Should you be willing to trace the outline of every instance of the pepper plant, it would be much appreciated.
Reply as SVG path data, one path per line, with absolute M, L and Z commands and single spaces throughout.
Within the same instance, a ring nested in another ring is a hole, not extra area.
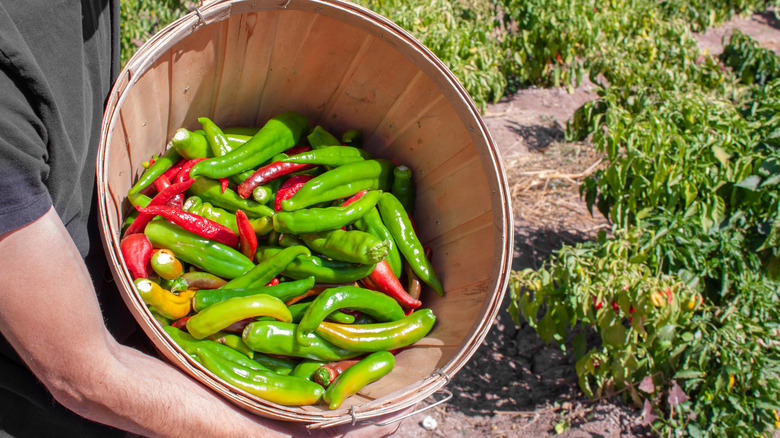
M 767 436 L 777 427 L 780 389 L 780 345 L 775 340 L 778 334 L 780 290 L 777 273 L 780 238 L 780 153 L 778 141 L 780 134 L 780 79 L 749 87 L 738 73 L 755 71 L 732 62 L 733 71 L 721 71 L 715 59 L 697 60 L 699 54 L 661 39 L 636 54 L 656 53 L 664 68 L 649 67 L 624 52 L 599 64 L 610 84 L 601 86 L 599 99 L 582 107 L 568 124 L 568 139 L 588 139 L 607 157 L 607 165 L 586 179 L 581 189 L 588 207 L 595 208 L 613 223 L 611 237 L 604 233 L 595 241 L 560 249 L 541 269 L 516 272 L 511 285 L 512 311 L 518 320 L 521 315 L 545 340 L 572 349 L 582 390 L 589 396 L 607 395 L 622 388 L 627 400 L 644 407 L 645 423 L 660 433 L 684 433 L 693 436 Z M 757 58 L 738 51 L 754 47 L 740 42 L 738 35 L 726 56 L 749 64 Z M 655 291 L 670 289 L 669 315 L 651 307 Z M 627 61 L 620 71 L 611 59 Z

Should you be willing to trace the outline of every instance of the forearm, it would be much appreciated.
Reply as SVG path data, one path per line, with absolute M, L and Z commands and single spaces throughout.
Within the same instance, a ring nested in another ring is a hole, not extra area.
M 277 423 L 250 416 L 232 407 L 191 379 L 163 362 L 118 344 L 106 330 L 94 290 L 85 266 L 55 213 L 51 211 L 29 226 L 0 237 L 0 264 L 4 281 L 0 293 L 0 329 L 34 373 L 62 405 L 87 418 L 146 436 L 240 436 L 273 436 Z
M 112 352 L 106 359 L 110 362 L 94 364 L 92 375 L 86 378 L 77 378 L 80 390 L 56 391 L 54 395 L 65 405 L 85 417 L 145 436 L 275 436 L 276 423 L 248 415 L 223 401 L 184 374 L 163 362 L 127 347 L 115 344 L 107 348 Z

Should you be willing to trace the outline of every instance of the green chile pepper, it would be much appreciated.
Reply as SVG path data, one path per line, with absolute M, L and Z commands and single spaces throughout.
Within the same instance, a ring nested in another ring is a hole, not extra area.
M 300 377 L 308 380 L 313 381 L 315 374 L 320 367 L 325 364 L 325 362 L 319 361 L 307 360 L 303 360 L 298 363 L 289 375 Z
M 240 335 L 221 331 L 211 335 L 207 339 L 215 341 L 223 345 L 225 345 L 245 355 L 251 359 L 254 357 L 255 353 L 253 350 L 249 349 L 243 341 Z
M 358 220 L 377 204 L 382 192 L 378 190 L 370 190 L 355 201 L 345 206 L 337 206 L 322 208 L 305 208 L 293 211 L 281 211 L 274 214 L 273 219 L 273 227 L 277 232 L 298 234 L 303 233 L 313 233 L 341 228 Z
M 189 334 L 177 328 L 167 325 L 162 328 L 173 340 L 177 344 L 189 355 L 195 355 L 198 348 L 208 349 L 227 360 L 240 364 L 246 367 L 260 371 L 270 371 L 269 369 L 259 364 L 243 353 L 213 340 L 207 339 L 197 340 Z
M 278 233 L 274 232 L 275 234 L 273 242 L 277 243 L 281 247 L 287 247 L 297 245 L 305 245 L 303 241 L 299 238 L 293 234 L 289 233 Z M 269 243 L 273 240 L 269 239 Z
M 332 384 L 330 384 L 323 395 L 323 400 L 329 405 L 329 409 L 333 410 L 339 408 L 345 399 L 356 394 L 367 385 L 383 377 L 393 370 L 395 362 L 394 357 L 392 353 L 385 351 L 378 351 L 367 356 L 359 362 L 346 369 Z
M 215 206 L 208 202 L 204 202 L 197 196 L 191 196 L 186 199 L 182 208 L 185 211 L 196 214 L 211 220 L 229 228 L 235 233 L 239 234 L 235 213 L 229 211 Z M 250 223 L 256 235 L 264 235 L 269 233 L 273 228 L 272 216 L 263 216 L 250 219 Z
M 163 155 L 156 159 L 152 165 L 143 173 L 139 179 L 128 191 L 128 195 L 135 194 L 144 189 L 154 182 L 154 181 L 182 158 L 178 151 L 174 148 L 170 147 Z
M 266 354 L 303 358 L 320 361 L 329 362 L 341 360 L 359 356 L 364 353 L 352 351 L 334 346 L 313 333 L 308 336 L 309 345 L 305 346 L 299 344 L 295 338 L 296 324 L 273 321 L 256 321 L 247 325 L 242 334 L 245 343 L 254 351 Z
M 263 399 L 278 404 L 290 406 L 315 405 L 321 398 L 324 391 L 320 385 L 303 378 L 281 375 L 270 372 L 257 371 L 223 359 L 208 350 L 198 348 L 196 352 L 198 358 L 204 367 L 226 382 L 238 388 Z
M 316 204 L 349 197 L 362 190 L 378 190 L 387 191 L 391 188 L 392 171 L 395 166 L 391 161 L 384 159 L 371 159 L 347 164 L 334 168 L 314 177 L 303 186 L 291 197 L 281 202 L 281 206 L 284 211 L 293 211 Z
M 252 192 L 252 199 L 261 204 L 266 204 L 273 199 L 273 191 L 270 185 L 266 184 L 267 185 L 261 185 L 255 188 Z
M 309 277 L 304 279 L 293 281 L 287 281 L 271 286 L 264 286 L 255 288 L 239 289 L 202 289 L 197 291 L 192 300 L 192 309 L 196 312 L 200 312 L 212 305 L 225 300 L 232 298 L 249 296 L 258 294 L 262 294 L 274 296 L 282 301 L 286 301 L 301 295 L 315 286 L 315 281 L 313 277 Z
M 372 158 L 366 150 L 349 146 L 326 146 L 320 148 L 298 154 L 282 159 L 283 162 L 303 164 L 314 164 L 335 167 L 341 166 L 349 163 L 361 161 Z
M 258 287 L 265 285 L 284 270 L 287 265 L 300 255 L 311 255 L 310 250 L 304 246 L 294 246 L 286 248 L 270 257 L 264 259 L 251 269 L 242 275 L 233 279 L 223 286 L 224 289 L 236 289 Z
M 362 135 L 362 131 L 355 129 L 350 129 L 342 134 L 342 143 L 349 146 L 358 147 L 362 147 L 362 142 L 363 140 Z
M 213 121 L 205 117 L 198 118 L 198 120 L 201 124 L 205 133 L 205 137 L 207 141 L 213 156 L 217 157 L 225 155 L 232 150 L 224 133 Z
M 179 153 L 183 157 L 187 159 L 207 158 L 213 156 L 213 153 L 205 136 L 188 130 L 185 128 L 180 128 L 175 133 L 171 141 L 173 146 Z
M 295 367 L 298 363 L 297 359 L 284 358 L 271 356 L 264 354 L 257 353 L 254 358 L 255 361 L 279 375 L 290 375 Z
M 316 149 L 329 146 L 337 146 L 342 144 L 338 139 L 323 128 L 318 125 L 312 131 L 307 137 L 309 143 L 313 149 Z
M 367 352 L 398 349 L 413 344 L 428 334 L 435 324 L 436 318 L 431 309 L 422 309 L 413 312 L 409 315 L 397 321 L 369 324 L 342 324 L 327 322 L 321 322 L 314 332 L 332 344 L 348 350 Z
M 438 295 L 443 296 L 443 288 L 430 262 L 425 256 L 424 248 L 415 231 L 408 214 L 399 200 L 391 192 L 383 192 L 377 205 L 383 221 L 392 235 L 401 253 L 419 279 L 432 288 Z
M 191 177 L 206 176 L 213 178 L 228 177 L 256 167 L 276 155 L 297 144 L 308 125 L 306 117 L 299 113 L 290 111 L 272 117 L 254 136 L 241 146 L 220 157 L 216 157 L 199 162 L 190 171 Z
M 296 330 L 296 340 L 302 345 L 307 345 L 308 339 L 307 335 L 315 330 L 329 313 L 342 308 L 357 310 L 367 314 L 380 321 L 396 321 L 404 318 L 404 310 L 396 300 L 383 293 L 364 288 L 353 286 L 340 286 L 326 289 L 318 295 L 306 311 Z
M 256 294 L 251 296 L 231 298 L 214 304 L 197 313 L 186 322 L 187 331 L 196 339 L 202 339 L 223 329 L 234 323 L 248 318 L 260 316 L 269 316 L 284 322 L 291 322 L 292 317 L 284 302 L 277 298 L 266 294 Z
M 188 263 L 222 278 L 230 279 L 238 277 L 249 271 L 255 266 L 253 262 L 236 250 L 220 243 L 201 237 L 165 220 L 154 220 L 145 226 L 144 232 L 155 248 L 165 248 L 171 250 L 179 261 Z
M 348 230 L 336 229 L 315 233 L 306 233 L 298 236 L 311 250 L 336 260 L 347 262 L 372 265 L 377 263 L 387 256 L 389 243 L 371 234 L 358 230 Z
M 381 215 L 376 207 L 370 210 L 362 217 L 355 222 L 355 226 L 360 230 L 371 234 L 388 243 L 387 249 L 388 251 L 386 258 L 396 278 L 400 278 L 403 266 L 402 257 L 392 235 L 382 220 Z
M 288 306 L 292 316 L 292 323 L 299 323 L 306 311 L 311 305 L 312 301 L 307 301 L 303 302 L 299 302 Z M 336 310 L 327 315 L 325 319 L 335 322 L 347 324 L 355 323 L 355 316 Z
M 233 190 L 228 188 L 223 192 L 222 187 L 219 181 L 210 178 L 202 177 L 197 177 L 189 189 L 190 192 L 199 197 L 204 201 L 233 212 L 238 210 L 242 210 L 250 217 L 256 217 L 273 216 L 274 212 L 270 207 L 252 200 L 242 198 Z
M 235 132 L 236 128 L 226 128 L 222 130 L 223 134 L 227 140 L 229 150 L 235 149 L 239 147 L 248 141 L 253 135 L 245 134 L 241 133 L 239 127 L 239 130 Z M 204 141 L 208 144 L 208 140 L 206 138 L 206 134 L 205 130 L 201 129 L 199 130 L 193 131 L 195 134 L 203 136 Z
M 141 193 L 135 193 L 137 194 L 128 195 L 127 198 L 130 203 L 133 207 L 139 206 L 143 208 L 147 207 L 151 201 L 151 198 Z M 129 225 L 135 220 L 139 213 L 136 208 L 132 208 L 128 214 L 123 224 L 122 231 L 122 235 L 124 235 L 124 232 Z
M 399 165 L 394 169 L 393 174 L 394 178 L 391 187 L 391 192 L 401 203 L 409 215 L 414 214 L 415 192 L 415 187 L 412 179 L 413 175 L 412 169 L 410 167 L 403 165 Z
M 304 278 L 312 275 L 318 283 L 332 284 L 351 283 L 363 278 L 369 275 L 373 271 L 375 264 L 359 264 L 318 257 L 314 255 L 308 256 L 300 256 L 287 265 L 282 275 L 292 278 Z

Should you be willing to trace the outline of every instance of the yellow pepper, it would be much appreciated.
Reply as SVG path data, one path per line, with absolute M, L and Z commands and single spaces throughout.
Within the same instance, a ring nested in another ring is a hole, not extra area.
M 153 307 L 160 315 L 170 319 L 178 319 L 188 315 L 191 310 L 191 299 L 195 291 L 194 289 L 190 289 L 178 295 L 164 289 L 158 284 L 148 279 L 137 279 L 135 283 L 136 288 L 146 304 Z

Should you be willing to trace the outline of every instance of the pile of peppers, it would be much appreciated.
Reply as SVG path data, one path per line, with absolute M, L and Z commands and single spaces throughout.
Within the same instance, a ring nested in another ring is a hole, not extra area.
M 201 130 L 178 129 L 162 155 L 152 157 L 126 197 L 131 207 L 120 242 L 121 252 L 138 294 L 170 337 L 194 360 L 227 383 L 270 402 L 288 406 L 322 404 L 337 410 L 344 400 L 392 371 L 396 353 L 420 340 L 432 330 L 437 317 L 419 301 L 423 284 L 443 296 L 443 288 L 430 262 L 430 253 L 418 238 L 412 218 L 416 192 L 410 167 L 372 156 L 363 147 L 359 130 L 345 131 L 340 139 L 318 125 L 311 130 L 307 119 L 295 110 L 275 115 L 259 128 L 221 128 L 207 118 L 198 118 Z

